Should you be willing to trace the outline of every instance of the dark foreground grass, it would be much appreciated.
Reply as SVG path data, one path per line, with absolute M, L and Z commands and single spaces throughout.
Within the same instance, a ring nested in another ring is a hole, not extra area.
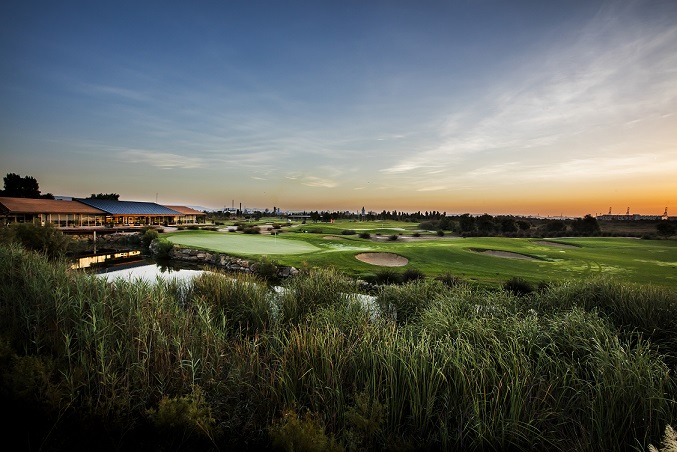
M 279 294 L 252 277 L 203 276 L 192 283 L 107 281 L 73 271 L 15 247 L 1 247 L 0 252 L 1 381 L 6 441 L 30 450 L 211 450 L 277 448 L 289 450 L 633 450 L 660 443 L 666 425 L 676 423 L 676 343 L 677 296 L 665 289 L 631 287 L 607 280 L 562 283 L 520 298 L 502 290 L 488 291 L 461 285 L 450 288 L 437 281 L 417 281 L 395 288 L 384 288 L 369 307 L 353 290 L 353 282 L 331 270 L 310 270 L 286 283 L 286 289 Z

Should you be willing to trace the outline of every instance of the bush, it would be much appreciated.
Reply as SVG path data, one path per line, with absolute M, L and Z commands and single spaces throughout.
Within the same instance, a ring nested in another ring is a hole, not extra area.
M 68 250 L 71 244 L 71 239 L 65 235 L 51 224 L 47 224 L 43 226 L 36 225 L 32 223 L 13 224 L 3 237 L 8 242 L 15 242 L 20 243 L 25 249 L 44 253 L 49 259 L 56 259 L 64 256 Z
M 159 235 L 157 231 L 153 229 L 147 229 L 143 232 L 141 236 L 142 246 L 147 249 L 148 249 L 153 241 L 159 237 Z
M 269 283 L 279 283 L 278 271 L 278 267 L 274 262 L 264 255 L 261 260 L 254 265 L 253 271 L 259 276 L 264 279 Z
M 359 237 L 363 239 L 370 239 L 371 237 L 371 235 L 367 232 L 363 232 L 359 234 Z
M 173 243 L 167 239 L 163 238 L 157 238 L 152 241 L 149 247 L 149 251 L 159 259 L 169 259 L 171 251 L 173 248 Z
M 269 435 L 274 449 L 288 452 L 339 451 L 343 450 L 335 441 L 333 437 L 326 436 L 325 429 L 321 422 L 318 414 L 307 412 L 302 417 L 297 414 L 295 410 L 286 410 L 283 415 L 269 430 Z
M 519 296 L 523 296 L 528 294 L 534 291 L 532 284 L 523 279 L 519 277 L 514 277 L 509 280 L 505 282 L 503 286 L 504 290 Z
M 392 234 L 394 235 L 390 235 L 388 238 L 389 241 L 397 241 L 399 237 L 397 234 Z
M 406 269 L 402 275 L 401 279 L 404 283 L 416 280 L 420 280 L 425 279 L 425 276 L 423 272 L 417 269 Z
M 436 233 L 436 235 L 439 237 L 443 237 L 445 235 L 444 231 L 440 229 L 440 231 L 439 229 Z
M 242 231 L 243 231 L 244 234 L 260 234 L 260 228 L 257 226 L 245 226 Z
M 353 235 L 357 233 L 353 230 L 347 229 L 341 232 L 342 235 Z
M 444 274 L 439 276 L 435 278 L 437 280 L 441 282 L 446 286 L 449 287 L 453 287 L 457 286 L 463 282 L 462 278 L 457 276 L 455 276 L 450 273 L 446 273 Z
M 411 235 L 414 237 L 419 237 L 422 235 L 418 232 L 416 232 Z
M 199 386 L 194 386 L 192 394 L 184 396 L 169 398 L 165 395 L 160 401 L 157 409 L 148 409 L 147 415 L 156 428 L 162 431 L 163 434 L 170 435 L 179 435 L 179 437 L 183 437 L 195 435 L 200 436 L 204 435 L 210 438 L 214 436 L 215 431 L 214 426 L 216 422 L 211 414 L 211 410 L 206 402 L 203 394 Z
M 400 273 L 399 273 L 393 269 L 389 268 L 385 268 L 378 271 L 375 276 L 374 281 L 377 284 L 398 284 L 402 281 L 402 277 Z

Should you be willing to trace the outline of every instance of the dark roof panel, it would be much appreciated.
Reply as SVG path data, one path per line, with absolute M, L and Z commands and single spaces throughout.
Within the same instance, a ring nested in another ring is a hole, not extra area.
M 101 210 L 111 215 L 168 215 L 172 216 L 179 215 L 181 213 L 152 202 L 144 202 L 122 201 L 98 199 L 87 199 L 77 198 L 77 201 Z

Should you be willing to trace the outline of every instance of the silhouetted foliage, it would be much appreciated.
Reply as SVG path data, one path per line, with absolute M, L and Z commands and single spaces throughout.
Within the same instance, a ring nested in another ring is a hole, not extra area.
M 551 220 L 546 223 L 545 227 L 545 231 L 548 232 L 562 232 L 566 231 L 566 224 L 564 221 L 560 220 Z
M 2 196 L 10 197 L 29 198 L 41 198 L 38 181 L 36 179 L 30 176 L 21 177 L 20 175 L 13 173 L 8 173 L 4 178 L 4 189 L 2 192 Z M 44 196 L 53 199 L 52 194 L 48 194 Z
M 583 234 L 592 234 L 600 231 L 600 228 L 596 218 L 589 214 L 588 214 L 583 218 L 578 218 L 573 221 L 572 227 L 574 231 Z
M 86 199 L 94 199 L 111 200 L 115 200 L 115 201 L 119 200 L 119 194 L 115 193 L 100 193 L 96 194 L 92 194 Z
M 677 228 L 673 222 L 667 221 L 662 221 L 656 225 L 656 229 L 659 234 L 665 237 L 669 237 L 673 235 L 677 232 Z

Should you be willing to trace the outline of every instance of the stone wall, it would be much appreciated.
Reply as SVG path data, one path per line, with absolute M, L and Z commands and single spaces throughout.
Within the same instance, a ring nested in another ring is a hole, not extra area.
M 257 274 L 257 268 L 259 263 L 221 253 L 195 249 L 179 247 L 174 245 L 169 254 L 172 259 L 222 268 L 229 271 L 251 273 Z M 283 267 L 277 266 L 277 273 L 279 277 L 284 278 L 295 275 L 299 272 L 295 267 Z

